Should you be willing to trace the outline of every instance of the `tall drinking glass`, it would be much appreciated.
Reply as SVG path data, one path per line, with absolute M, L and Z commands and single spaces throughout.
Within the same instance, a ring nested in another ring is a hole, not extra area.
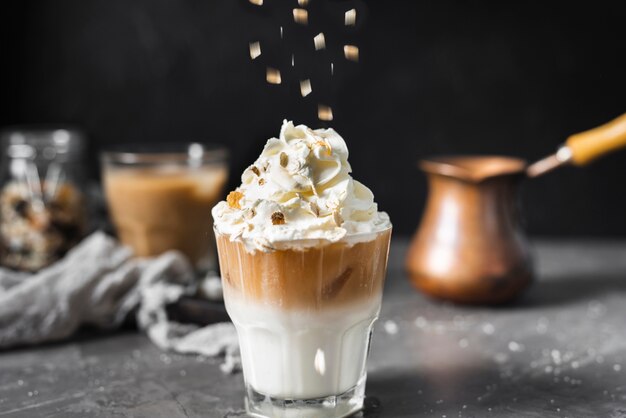
M 289 242 L 284 250 L 250 251 L 241 243 L 216 231 L 218 252 L 224 287 L 224 297 L 227 310 L 237 329 L 240 345 L 246 389 L 246 407 L 249 413 L 262 417 L 343 417 L 362 409 L 366 377 L 366 363 L 372 328 L 380 309 L 391 232 L 390 228 L 376 233 L 351 235 L 338 242 L 311 247 L 297 241 Z

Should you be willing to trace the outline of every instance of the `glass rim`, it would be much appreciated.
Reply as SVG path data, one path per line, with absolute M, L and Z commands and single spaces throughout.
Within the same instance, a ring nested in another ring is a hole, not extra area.
M 31 141 L 36 142 L 40 141 L 43 142 L 51 141 L 55 142 L 84 141 L 85 137 L 85 132 L 77 126 L 69 124 L 19 124 L 6 126 L 0 129 L 0 141 L 8 143 L 16 143 L 20 144 Z
M 2 159 L 15 159 L 50 161 L 54 160 L 65 163 L 72 163 L 79 162 L 86 146 L 85 134 L 81 129 L 68 125 L 54 125 L 35 124 L 31 125 L 19 125 L 9 126 L 0 130 L 0 146 L 3 150 Z
M 180 143 L 162 143 L 156 144 L 136 143 L 122 144 L 108 147 L 100 151 L 100 160 L 104 163 L 121 164 L 125 165 L 144 164 L 181 163 L 186 164 L 190 162 L 227 162 L 229 155 L 229 151 L 225 146 L 215 143 L 192 141 Z
M 272 242 L 282 248 L 276 248 L 276 250 L 291 249 L 288 245 L 292 243 L 310 244 L 321 243 L 324 245 L 338 244 L 345 243 L 350 243 L 351 240 L 356 238 L 355 244 L 366 241 L 359 241 L 358 238 L 370 236 L 376 236 L 393 230 L 393 224 L 390 223 L 390 225 L 382 229 L 366 232 L 359 232 L 351 234 L 347 234 L 339 240 L 333 241 L 323 238 L 301 239 L 276 241 Z M 222 233 L 218 230 L 214 221 L 213 224 L 213 229 L 215 234 L 220 236 L 229 237 L 233 234 Z M 314 245 L 308 246 L 304 245 L 305 250 L 306 249 L 314 247 Z

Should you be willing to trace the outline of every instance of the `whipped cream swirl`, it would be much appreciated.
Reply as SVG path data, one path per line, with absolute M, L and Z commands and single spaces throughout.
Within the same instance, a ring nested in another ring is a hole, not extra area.
M 333 129 L 323 129 L 313 130 L 303 125 L 294 126 L 291 121 L 284 121 L 279 138 L 269 138 L 259 158 L 242 173 L 242 185 L 228 195 L 227 201 L 221 201 L 212 210 L 216 230 L 222 234 L 229 235 L 231 240 L 243 242 L 248 250 L 270 251 L 280 249 L 310 247 L 351 237 L 357 241 L 374 239 L 372 234 L 386 229 L 392 226 L 387 213 L 379 212 L 372 193 L 367 187 L 352 178 L 346 143 Z

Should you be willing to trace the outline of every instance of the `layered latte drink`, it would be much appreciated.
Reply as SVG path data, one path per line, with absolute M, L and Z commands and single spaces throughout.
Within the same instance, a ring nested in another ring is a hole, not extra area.
M 279 417 L 339 417 L 348 415 L 362 408 L 365 384 L 365 365 L 372 326 L 379 313 L 392 226 L 386 213 L 379 212 L 369 189 L 351 177 L 346 143 L 333 129 L 314 130 L 284 122 L 279 138 L 270 138 L 257 161 L 243 173 L 241 185 L 213 209 L 213 214 L 227 310 L 238 331 L 246 386 L 246 405 L 249 412 L 258 416 Z

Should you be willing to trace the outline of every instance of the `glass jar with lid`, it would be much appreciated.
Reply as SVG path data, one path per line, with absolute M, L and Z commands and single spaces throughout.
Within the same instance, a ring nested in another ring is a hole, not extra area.
M 85 145 L 84 135 L 78 130 L 65 128 L 51 129 L 32 127 L 17 127 L 3 130 L 0 136 L 0 146 L 2 150 L 0 189 L 0 264 L 11 269 L 26 271 L 36 271 L 49 265 L 60 258 L 84 236 L 87 230 L 87 216 L 84 188 L 84 170 L 82 164 Z

